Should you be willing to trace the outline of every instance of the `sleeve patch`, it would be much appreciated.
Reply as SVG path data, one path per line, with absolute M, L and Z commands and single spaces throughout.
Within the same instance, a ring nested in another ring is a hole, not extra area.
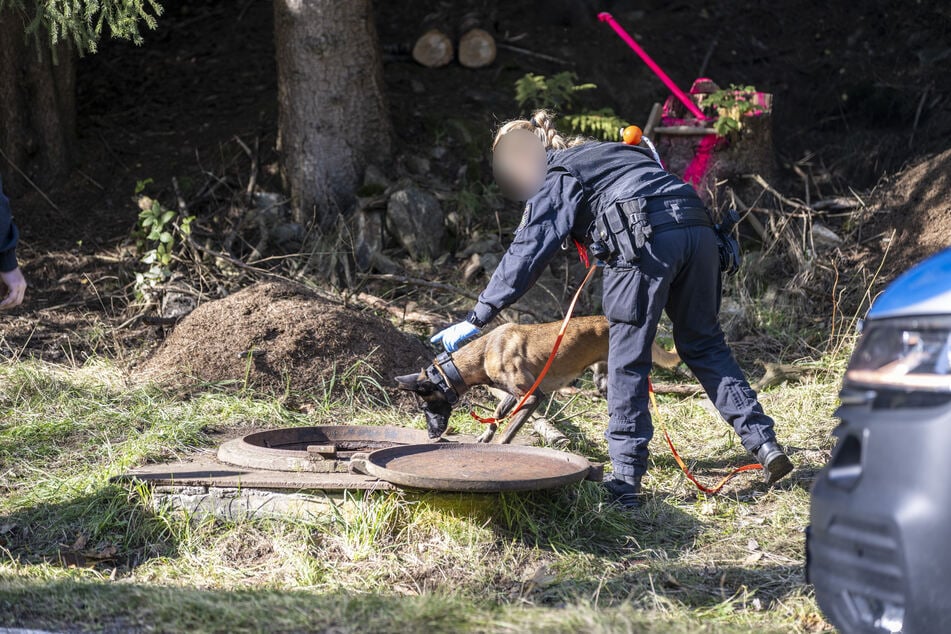
M 521 229 L 525 227 L 529 220 L 531 214 L 532 208 L 532 203 L 527 203 L 524 210 L 519 224 L 513 233 L 517 234 Z

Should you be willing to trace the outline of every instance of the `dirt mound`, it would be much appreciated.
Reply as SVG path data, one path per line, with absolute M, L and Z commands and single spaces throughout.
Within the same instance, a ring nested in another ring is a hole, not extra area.
M 347 390 L 372 398 L 380 394 L 373 381 L 386 387 L 391 397 L 397 392 L 390 388 L 393 376 L 419 370 L 432 355 L 424 344 L 377 317 L 327 302 L 303 286 L 279 282 L 261 282 L 225 298 L 203 304 L 182 320 L 161 346 L 139 369 L 140 377 L 182 387 L 198 381 L 230 382 L 237 387 L 249 386 L 272 393 L 283 393 L 287 390 L 323 394 L 328 390 L 338 395 Z
M 862 231 L 870 237 L 880 233 L 886 239 L 894 231 L 895 237 L 890 247 L 886 262 L 887 277 L 892 278 L 911 266 L 951 244 L 951 149 L 938 155 L 910 166 L 879 188 L 881 192 L 875 219 L 870 230 Z

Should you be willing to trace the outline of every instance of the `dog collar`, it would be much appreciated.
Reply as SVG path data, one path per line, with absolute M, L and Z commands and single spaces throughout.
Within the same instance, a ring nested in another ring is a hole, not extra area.
M 450 405 L 454 405 L 465 391 L 467 387 L 452 359 L 451 355 L 447 352 L 443 352 L 435 358 L 432 364 L 426 370 L 427 378 L 442 391 Z

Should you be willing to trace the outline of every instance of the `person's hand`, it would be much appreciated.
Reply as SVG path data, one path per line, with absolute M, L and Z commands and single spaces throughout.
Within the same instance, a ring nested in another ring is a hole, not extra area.
M 24 298 L 25 292 L 27 287 L 27 283 L 20 268 L 7 272 L 0 272 L 0 281 L 4 287 L 4 295 L 2 301 L 0 301 L 0 310 L 9 310 L 21 304 Z
M 463 321 L 455 324 L 441 331 L 431 338 L 431 343 L 437 344 L 442 343 L 447 352 L 451 353 L 456 351 L 464 341 L 479 333 L 479 328 L 467 321 Z

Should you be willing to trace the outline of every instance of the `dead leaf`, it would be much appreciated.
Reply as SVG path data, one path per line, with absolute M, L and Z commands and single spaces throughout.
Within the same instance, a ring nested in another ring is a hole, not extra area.
M 87 558 L 101 561 L 114 559 L 119 549 L 113 545 L 109 545 L 96 551 L 88 551 L 81 553 Z
M 63 550 L 59 552 L 60 564 L 67 568 L 84 568 L 89 566 L 85 557 L 80 553 Z
M 541 564 L 534 572 L 530 578 L 525 583 L 531 587 L 542 588 L 550 586 L 556 581 L 557 577 L 550 570 L 546 564 Z
M 663 586 L 669 588 L 680 588 L 681 586 L 680 582 L 671 574 L 667 573 L 662 583 Z
M 753 551 L 757 550 L 761 547 L 756 539 L 751 539 L 748 541 L 747 548 L 748 550 Z
M 756 563 L 762 559 L 764 555 L 763 551 L 758 551 L 752 553 L 746 557 L 743 561 L 743 566 L 748 566 Z
M 87 544 L 88 538 L 86 535 L 81 533 L 76 538 L 70 549 L 76 552 L 83 550 Z

